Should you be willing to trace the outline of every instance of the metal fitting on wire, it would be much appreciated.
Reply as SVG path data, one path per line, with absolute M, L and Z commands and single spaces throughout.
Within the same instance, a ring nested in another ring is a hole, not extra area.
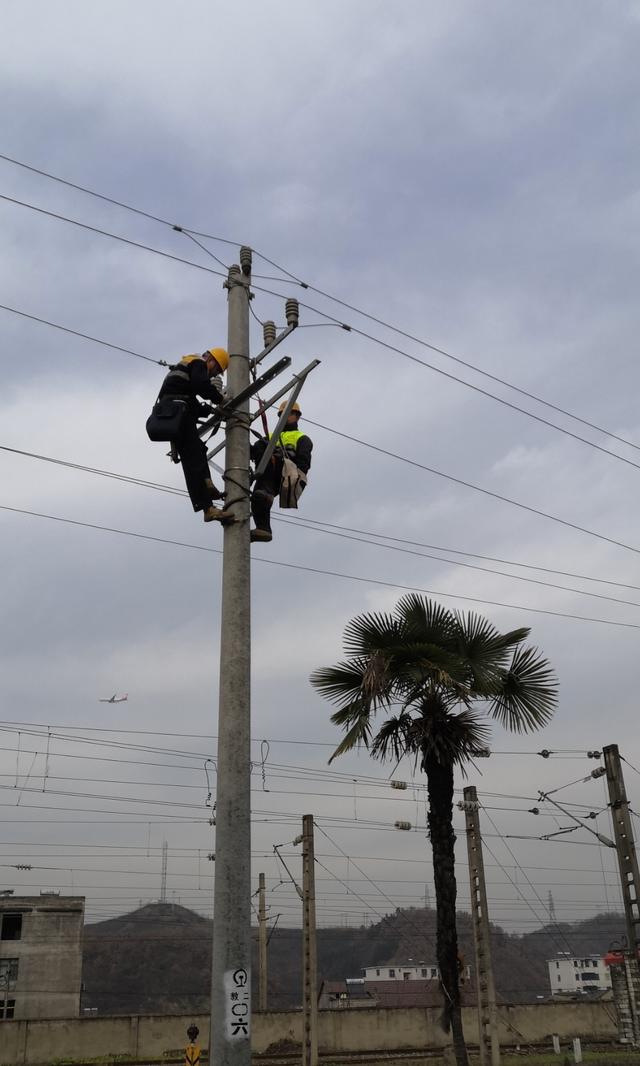
M 474 753 L 474 758 L 489 758 L 491 755 L 491 749 L 488 747 L 483 747 L 477 749 Z
M 250 275 L 252 263 L 252 251 L 250 247 L 246 246 L 242 246 L 240 249 L 240 262 L 242 273 L 246 276 Z
M 594 779 L 600 778 L 602 776 L 606 774 L 606 767 L 600 766 L 591 771 L 590 777 Z
M 410 831 L 412 827 L 411 822 L 407 821 L 401 821 L 403 820 L 394 822 L 394 828 L 405 831 Z
M 394 779 L 390 781 L 390 786 L 392 789 L 405 790 L 407 789 L 407 782 L 400 780 Z
M 264 347 L 267 348 L 276 341 L 276 327 L 274 322 L 270 320 L 263 321 L 263 337 Z
M 457 804 L 458 809 L 463 812 L 468 813 L 477 812 L 480 808 L 480 804 L 478 800 L 472 801 L 460 800 Z
M 288 327 L 296 327 L 299 322 L 299 304 L 297 299 L 293 298 L 286 299 L 285 308 L 285 314 Z

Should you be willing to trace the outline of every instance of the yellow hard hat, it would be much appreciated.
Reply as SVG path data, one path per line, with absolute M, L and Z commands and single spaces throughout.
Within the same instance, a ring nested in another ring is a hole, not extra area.
M 297 413 L 299 416 L 301 413 L 301 409 L 298 403 L 294 402 L 291 408 L 290 413 Z M 281 415 L 286 407 L 286 402 L 282 402 L 278 409 L 278 414 Z
M 218 347 L 209 349 L 203 354 L 207 355 L 211 355 L 217 362 L 223 372 L 229 367 L 229 353 L 223 348 Z

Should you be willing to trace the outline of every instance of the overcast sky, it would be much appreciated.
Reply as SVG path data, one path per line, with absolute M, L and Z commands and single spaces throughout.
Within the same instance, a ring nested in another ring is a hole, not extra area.
M 483 793 L 491 917 L 510 930 L 527 930 L 545 921 L 549 887 L 560 918 L 584 917 L 619 901 L 613 856 L 582 828 L 546 843 L 530 840 L 572 823 L 527 813 L 539 793 L 586 777 L 597 764 L 585 752 L 616 742 L 625 756 L 630 799 L 640 805 L 636 679 L 640 629 L 640 418 L 638 414 L 639 4 L 404 1 L 249 2 L 240 8 L 203 1 L 24 2 L 6 6 L 0 50 L 1 154 L 162 218 L 232 242 L 203 241 L 228 266 L 246 242 L 295 276 L 415 337 L 414 341 L 296 284 L 263 259 L 255 258 L 256 288 L 253 310 L 283 324 L 285 296 L 301 298 L 301 330 L 282 348 L 297 368 L 321 358 L 300 399 L 315 446 L 310 481 L 298 517 L 367 532 L 358 540 L 278 522 L 273 543 L 253 551 L 254 872 L 267 871 L 271 913 L 294 925 L 300 912 L 292 886 L 282 886 L 271 848 L 298 835 L 301 813 L 311 812 L 331 839 L 318 838 L 320 921 L 358 922 L 434 895 L 422 788 L 411 786 L 411 767 L 397 769 L 410 788 L 390 791 L 389 772 L 363 755 L 326 764 L 338 736 L 308 679 L 310 671 L 340 658 L 343 626 L 357 612 L 391 609 L 405 586 L 423 589 L 453 607 L 483 611 L 501 628 L 524 625 L 559 674 L 561 698 L 555 721 L 542 734 L 516 739 L 495 728 L 493 756 L 468 778 Z M 204 764 L 216 747 L 221 556 L 0 510 L 3 569 L 0 715 L 6 723 L 0 753 L 5 820 L 0 842 L 3 884 L 25 892 L 51 888 L 86 892 L 91 918 L 121 912 L 160 893 L 160 846 L 169 844 L 168 896 L 209 913 L 212 834 Z M 226 343 L 226 300 L 221 277 L 72 225 L 1 199 L 0 303 L 160 361 Z M 144 423 L 165 371 L 158 366 L 2 310 L 1 445 L 182 488 L 181 474 L 145 436 Z M 220 550 L 222 532 L 195 517 L 187 499 L 1 451 L 2 506 Z M 0 159 L 1 194 L 220 271 L 208 254 L 172 229 Z M 334 435 L 336 430 L 569 523 L 563 524 Z M 584 425 L 418 343 L 419 338 L 630 443 Z M 602 813 L 606 801 L 601 780 L 562 790 L 567 803 Z M 444 371 L 616 454 L 617 459 L 433 370 Z M 415 542 L 412 554 L 361 542 L 375 535 Z M 327 325 L 319 311 L 362 330 L 372 339 Z M 459 878 L 462 905 L 469 896 L 461 839 Z M 127 704 L 100 704 L 113 691 L 130 693 Z M 331 571 L 333 576 L 267 564 L 271 562 Z M 261 348 L 260 327 L 252 321 L 252 351 Z M 461 567 L 461 561 L 503 572 L 499 575 Z M 412 822 L 412 833 L 392 829 L 397 819 Z M 488 563 L 453 551 L 507 560 Z M 595 824 L 609 834 L 606 811 Z

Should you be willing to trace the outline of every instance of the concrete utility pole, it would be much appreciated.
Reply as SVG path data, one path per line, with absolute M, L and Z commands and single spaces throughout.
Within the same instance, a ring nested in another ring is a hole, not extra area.
M 318 1018 L 317 985 L 317 966 L 314 849 L 314 826 L 313 815 L 303 815 L 302 845 L 303 849 L 303 1045 L 302 1066 L 317 1066 L 318 1056 L 317 1022 Z
M 469 786 L 463 790 L 470 885 L 476 968 L 480 1066 L 500 1066 L 500 1050 L 495 988 L 492 968 L 487 900 L 477 794 L 475 787 Z
M 624 953 L 624 970 L 626 978 L 627 1002 L 619 1013 L 621 1021 L 623 1013 L 629 1015 L 634 1044 L 640 1044 L 640 970 L 638 959 L 640 948 L 640 877 L 628 801 L 625 788 L 618 746 L 614 744 L 603 748 L 603 752 L 622 891 L 627 932 L 627 949 Z M 619 994 L 621 982 L 616 982 Z
M 215 887 L 209 1061 L 217 1066 L 251 1066 L 251 975 L 250 790 L 250 576 L 249 503 L 250 479 L 249 398 L 235 407 L 226 422 L 225 443 L 225 509 L 231 511 L 235 520 L 224 527 L 218 734 Z M 231 266 L 226 284 L 228 291 L 228 389 L 232 398 L 250 385 L 249 344 L 249 316 L 251 252 L 247 247 L 240 249 L 240 266 Z
M 259 1011 L 267 1011 L 267 932 L 266 917 L 265 894 L 265 873 L 259 873 L 259 898 L 258 919 L 259 927 L 258 931 L 259 943 Z

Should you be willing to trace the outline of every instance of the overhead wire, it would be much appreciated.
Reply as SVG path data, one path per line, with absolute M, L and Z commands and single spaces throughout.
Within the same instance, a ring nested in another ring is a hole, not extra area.
M 310 519 L 287 516 L 273 516 L 280 523 L 374 546 L 440 562 L 528 583 L 534 584 L 630 606 L 640 606 L 638 603 L 553 583 L 446 558 L 399 545 L 410 545 L 427 548 L 432 546 L 408 540 Z M 78 471 L 186 498 L 187 494 L 183 489 L 116 472 L 90 466 L 0 444 L 0 451 L 34 459 Z M 577 574 L 568 575 L 576 578 L 640 591 L 640 586 Z M 551 573 L 564 573 L 546 568 L 529 566 L 502 559 L 507 565 L 520 566 Z M 449 548 L 435 549 L 477 558 L 473 553 L 461 553 Z M 383 543 L 390 540 L 395 543 Z M 361 539 L 370 537 L 375 539 Z
M 313 292 L 401 336 L 517 393 L 636 450 L 640 450 L 640 446 L 570 411 L 479 367 L 472 363 L 454 355 L 450 352 L 361 309 L 354 305 L 305 281 L 258 250 L 251 248 L 254 254 L 284 274 L 286 278 L 256 275 L 256 277 L 283 283 L 292 281 L 302 288 Z M 0 159 L 119 207 L 183 233 L 192 240 L 198 237 L 238 247 L 242 243 L 177 224 L 83 186 L 62 178 L 6 155 L 0 153 Z M 484 393 L 490 397 L 515 408 L 522 413 L 543 422 L 561 432 L 570 432 L 506 401 L 490 393 Z M 204 251 L 224 266 L 209 248 L 197 242 Z M 332 318 L 317 308 L 309 309 L 328 318 Z M 594 443 L 571 434 L 585 443 L 598 448 Z M 338 319 L 333 319 L 334 324 L 344 328 L 344 324 Z M 454 378 L 469 387 L 477 388 L 470 383 Z M 439 368 L 429 366 L 438 373 L 446 373 Z M 624 459 L 614 453 L 608 453 L 620 459 Z M 413 357 L 418 362 L 429 365 Z M 401 352 L 409 358 L 408 353 Z
M 310 424 L 349 441 L 426 472 L 510 505 L 590 536 L 640 555 L 640 549 L 582 526 L 501 494 L 409 458 L 344 432 L 307 418 Z
M 514 580 L 632 607 L 640 607 L 640 603 L 525 576 L 449 559 L 443 556 L 401 547 L 396 544 L 383 543 L 384 538 L 374 533 L 375 540 L 367 539 L 368 534 L 364 531 L 364 537 L 356 536 L 334 524 L 329 528 L 324 528 L 324 524 L 313 524 L 307 519 L 278 516 L 276 520 L 287 525 L 374 546 L 384 549 L 444 563 L 456 567 L 473 570 Z M 89 466 L 0 444 L 0 451 L 45 462 L 65 468 L 104 477 L 124 483 L 146 488 L 186 498 L 187 493 L 182 489 L 119 473 Z M 602 579 L 593 579 L 605 583 Z
M 481 597 L 474 597 L 459 593 L 453 593 L 374 578 L 367 577 L 261 557 L 254 555 L 254 561 L 264 565 L 268 565 L 365 584 L 405 591 L 409 591 L 467 602 L 479 603 L 575 621 L 588 622 L 626 629 L 640 629 L 639 624 L 532 607 Z M 0 505 L 0 510 L 21 515 L 40 518 L 60 523 L 167 545 L 222 555 L 222 550 L 213 548 L 116 528 L 6 505 Z M 629 549 L 635 551 L 640 549 Z

